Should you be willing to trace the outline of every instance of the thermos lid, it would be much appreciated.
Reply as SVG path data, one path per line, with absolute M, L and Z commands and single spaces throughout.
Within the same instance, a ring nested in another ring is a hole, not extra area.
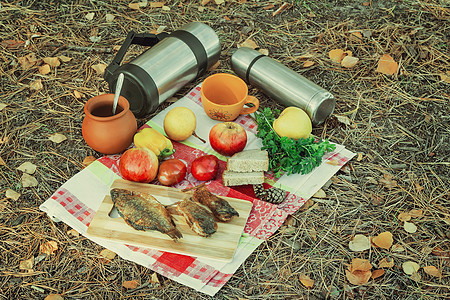
M 117 79 L 120 73 L 124 73 L 124 80 L 121 92 L 121 96 L 125 97 L 130 102 L 130 110 L 134 113 L 136 117 L 140 117 L 150 113 L 156 109 L 159 104 L 159 97 L 158 90 L 153 80 L 145 70 L 134 64 L 125 64 L 121 66 L 114 72 L 109 81 L 109 88 L 112 93 L 115 93 L 115 90 Z

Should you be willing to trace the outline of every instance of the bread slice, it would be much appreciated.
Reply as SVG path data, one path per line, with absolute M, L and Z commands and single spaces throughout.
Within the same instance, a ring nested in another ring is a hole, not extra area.
M 251 172 L 237 172 L 226 170 L 224 170 L 222 177 L 224 186 L 234 186 L 252 184 L 262 184 L 264 181 L 264 173 L 263 171 Z
M 235 172 L 245 172 L 264 171 L 268 171 L 269 163 L 268 154 L 269 153 L 265 150 L 254 149 L 256 150 L 246 150 L 239 152 L 228 158 L 227 163 L 227 170 Z

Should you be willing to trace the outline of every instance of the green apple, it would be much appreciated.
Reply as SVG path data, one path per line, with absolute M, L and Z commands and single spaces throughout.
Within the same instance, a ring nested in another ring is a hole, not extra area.
M 279 117 L 274 121 L 273 126 L 274 129 L 277 134 L 282 137 L 285 136 L 289 138 L 298 139 L 303 138 L 307 138 L 311 135 L 312 129 L 312 125 L 311 121 L 309 117 L 305 111 L 297 107 L 288 107 L 283 110 Z

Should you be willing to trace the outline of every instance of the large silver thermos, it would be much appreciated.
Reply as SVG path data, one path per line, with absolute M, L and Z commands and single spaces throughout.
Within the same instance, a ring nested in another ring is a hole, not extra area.
M 296 106 L 306 111 L 311 119 L 313 124 L 317 125 L 322 123 L 333 113 L 336 101 L 334 97 L 331 93 L 277 61 L 252 49 L 243 47 L 236 50 L 231 59 L 231 66 L 234 72 L 241 78 L 251 85 L 258 88 L 267 95 L 285 106 Z
M 203 23 L 193 22 L 169 34 L 165 33 L 157 34 L 138 34 L 130 32 L 112 62 L 105 70 L 104 78 L 108 82 L 110 91 L 114 93 L 117 80 L 120 73 L 124 73 L 124 81 L 120 94 L 126 98 L 130 104 L 130 110 L 138 117 L 142 117 L 156 110 L 159 105 L 188 83 L 203 75 L 212 66 L 218 61 L 220 53 L 220 41 L 213 29 Z M 122 59 L 131 44 L 135 44 L 152 47 L 128 63 L 121 65 Z

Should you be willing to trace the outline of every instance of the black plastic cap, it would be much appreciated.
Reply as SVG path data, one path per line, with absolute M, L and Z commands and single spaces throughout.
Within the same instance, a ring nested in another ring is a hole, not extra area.
M 130 104 L 130 109 L 136 117 L 143 117 L 155 111 L 159 104 L 159 94 L 156 86 L 152 78 L 139 66 L 132 64 L 124 64 L 115 70 L 111 76 L 107 76 L 106 79 L 109 85 L 109 89 L 111 93 L 115 93 L 117 79 L 120 73 L 124 73 L 124 80 L 120 95 L 126 98 Z

